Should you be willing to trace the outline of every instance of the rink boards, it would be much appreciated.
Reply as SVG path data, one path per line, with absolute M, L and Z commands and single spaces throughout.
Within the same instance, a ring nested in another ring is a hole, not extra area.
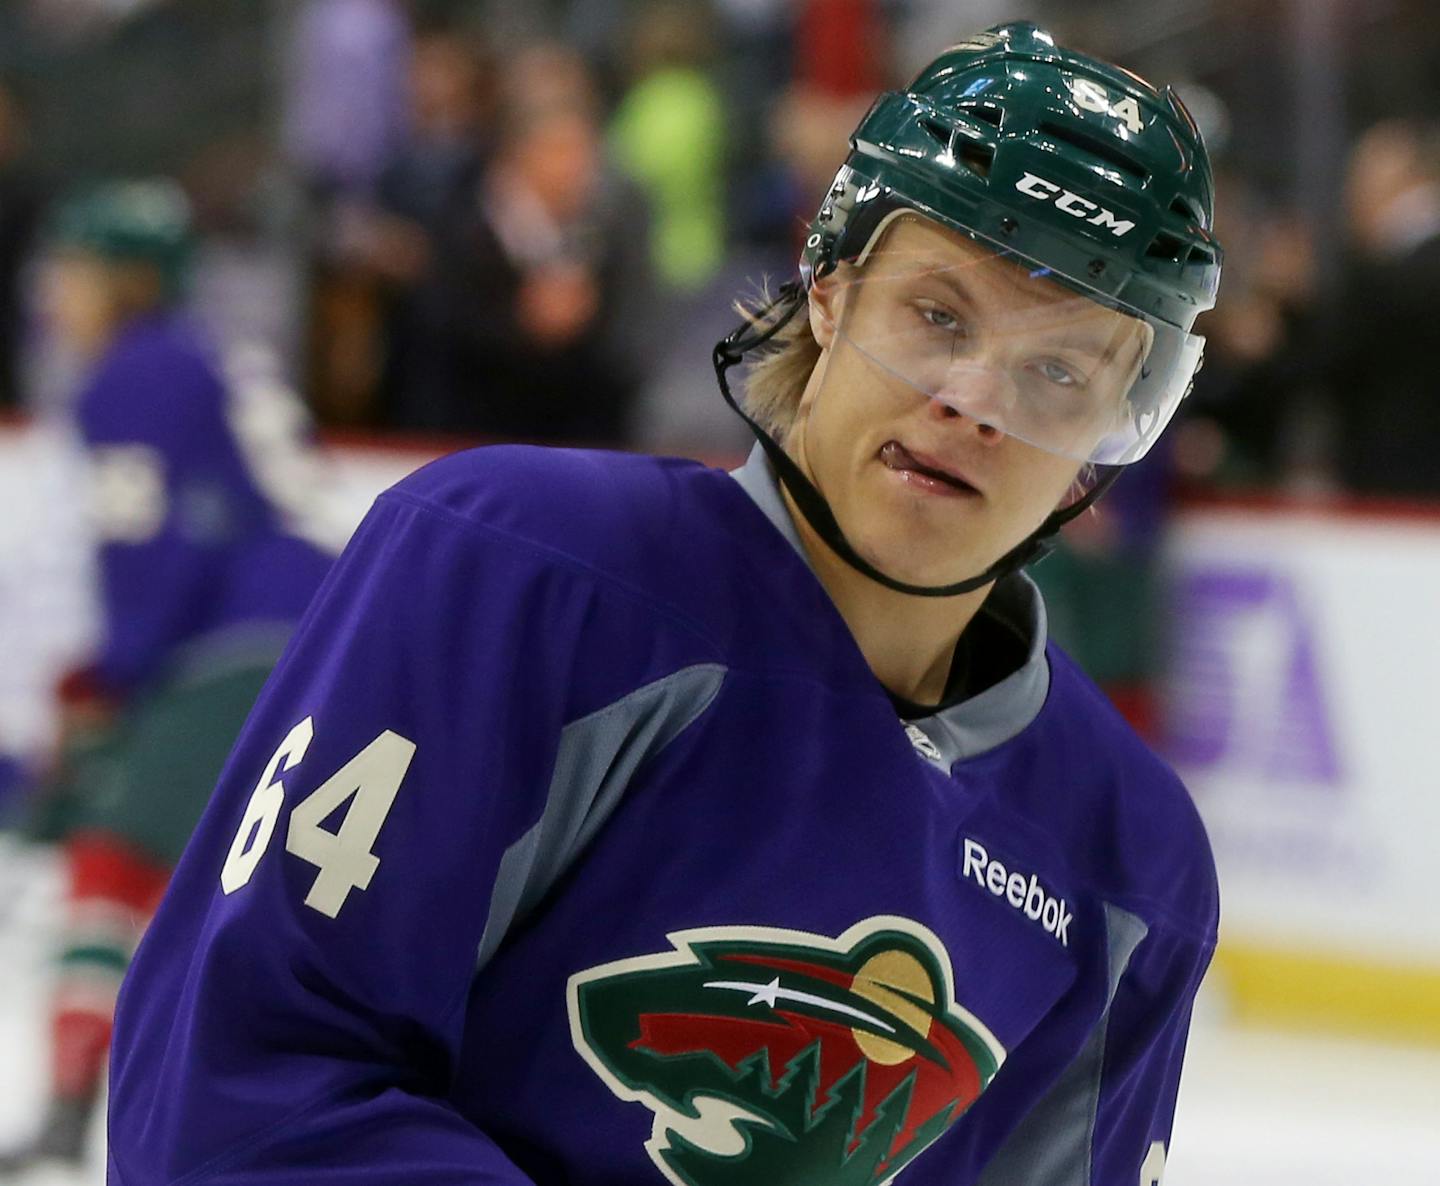
M 1168 546 L 1170 587 L 1175 613 L 1167 665 L 1165 746 L 1196 798 L 1213 839 L 1223 889 L 1219 978 L 1242 1017 L 1319 1024 L 1335 1030 L 1440 1038 L 1440 765 L 1435 750 L 1440 731 L 1440 508 L 1330 501 L 1322 505 L 1274 501 L 1190 506 L 1178 517 Z

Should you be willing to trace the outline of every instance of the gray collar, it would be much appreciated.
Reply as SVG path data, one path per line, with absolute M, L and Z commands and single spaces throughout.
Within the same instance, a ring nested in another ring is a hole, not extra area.
M 986 612 L 1000 615 L 1030 639 L 1026 662 L 1006 678 L 977 695 L 927 717 L 906 722 L 906 731 L 918 752 L 945 768 L 1001 745 L 1023 731 L 1038 715 L 1048 694 L 1050 675 L 1045 652 L 1047 629 L 1044 605 L 1038 588 L 1024 573 L 1016 573 L 999 581 L 986 602 Z M 788 540 L 808 566 L 809 561 L 763 449 L 757 443 L 744 466 L 731 474 L 781 534 Z

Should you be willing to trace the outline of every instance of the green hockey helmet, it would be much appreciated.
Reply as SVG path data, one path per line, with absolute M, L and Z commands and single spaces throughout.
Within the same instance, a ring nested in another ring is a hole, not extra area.
M 190 202 L 179 185 L 167 178 L 107 182 L 81 191 L 62 202 L 51 223 L 49 238 L 53 246 L 83 251 L 117 263 L 137 262 L 155 266 L 161 278 L 164 300 L 173 300 L 183 292 L 193 248 Z
M 1199 129 L 1178 96 L 1120 68 L 1057 45 L 1049 34 L 1030 22 L 1000 25 L 943 52 L 904 91 L 881 94 L 854 132 L 849 153 L 809 230 L 800 269 L 806 288 L 844 263 L 863 265 L 894 219 L 908 213 L 935 221 L 1012 264 L 1016 276 L 1136 319 L 1140 349 L 1118 399 L 1092 399 L 1091 422 L 1079 425 L 1073 408 L 1057 414 L 1053 379 L 1064 379 L 1063 398 L 1077 404 L 1075 379 L 1094 363 L 1046 360 L 1013 385 L 1004 410 L 982 409 L 965 402 L 974 364 L 957 365 L 953 340 L 944 358 L 929 324 L 923 332 L 869 330 L 870 337 L 850 341 L 873 361 L 939 400 L 1041 448 L 1098 464 L 1126 464 L 1144 455 L 1187 393 L 1202 357 L 1203 340 L 1190 332 L 1197 315 L 1215 305 L 1223 253 L 1212 233 L 1214 182 Z M 919 283 L 900 272 L 897 285 Z

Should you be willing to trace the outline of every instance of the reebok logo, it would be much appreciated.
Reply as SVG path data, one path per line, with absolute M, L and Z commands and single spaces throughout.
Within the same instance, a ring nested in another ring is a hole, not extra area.
M 983 845 L 967 837 L 963 841 L 962 878 L 973 878 L 976 884 L 1023 913 L 1068 947 L 1068 927 L 1074 918 L 1065 901 L 1048 894 L 1032 872 L 1027 878 L 1022 872 L 1008 870 L 1000 861 L 991 858 Z
M 915 751 L 927 760 L 944 766 L 943 753 L 933 740 L 916 725 L 906 722 L 905 731 Z

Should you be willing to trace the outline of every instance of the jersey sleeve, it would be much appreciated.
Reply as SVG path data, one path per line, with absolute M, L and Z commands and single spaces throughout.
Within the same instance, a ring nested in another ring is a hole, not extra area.
M 1160 1186 L 1168 1154 L 1177 1096 L 1195 995 L 1210 959 L 1211 945 L 1158 933 L 1152 951 L 1138 950 L 1117 987 L 1106 1026 L 1094 1139 L 1092 1181 Z
M 1028 1186 L 1160 1186 L 1168 1153 L 1181 1071 L 1195 995 L 1210 960 L 1213 944 L 1161 927 L 1150 929 L 1126 912 L 1107 907 L 1111 929 L 1110 1003 L 1083 1045 L 1045 1095 L 1010 1134 L 979 1180 L 982 1186 L 1024 1182 Z
M 287 1186 L 298 1181 L 518 1186 L 529 1181 L 485 1131 L 448 1103 L 478 953 L 518 840 L 542 817 L 564 724 L 612 702 L 694 658 L 695 639 L 665 627 L 633 589 L 618 592 L 584 566 L 394 491 L 378 502 L 320 590 L 255 707 L 126 982 L 119 1004 L 111 1077 L 110 1180 L 120 1186 Z

